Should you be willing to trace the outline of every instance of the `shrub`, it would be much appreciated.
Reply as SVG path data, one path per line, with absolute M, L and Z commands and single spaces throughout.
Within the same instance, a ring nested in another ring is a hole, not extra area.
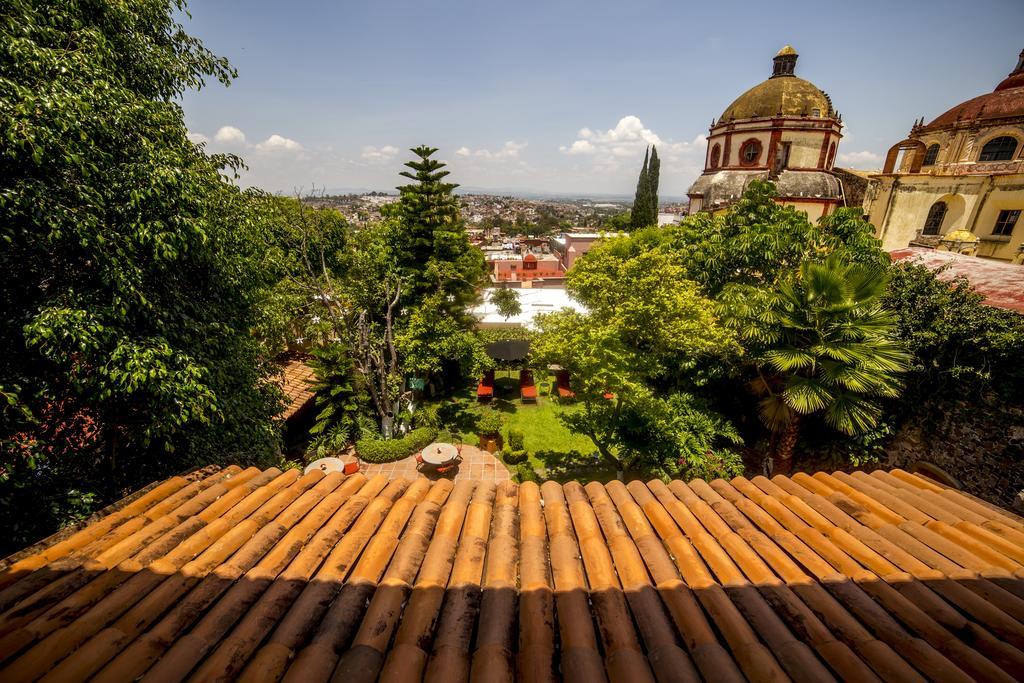
M 520 484 L 528 481 L 536 482 L 540 482 L 541 478 L 529 463 L 524 462 L 514 466 L 511 471 L 513 480 Z
M 508 433 L 508 445 L 511 450 L 516 451 L 524 449 L 524 435 L 522 431 L 517 429 L 510 429 Z
M 443 430 L 438 431 L 436 436 L 434 440 L 438 442 L 445 443 L 455 443 L 459 440 L 451 432 L 445 429 L 441 429 Z
M 487 435 L 492 434 L 500 434 L 504 421 L 502 415 L 495 410 L 488 409 L 482 412 L 477 424 L 478 433 Z
M 433 404 L 421 403 L 417 408 L 413 416 L 413 425 L 418 428 L 421 427 L 430 427 L 436 429 L 442 428 L 442 421 L 439 414 L 440 404 Z
M 526 462 L 528 459 L 528 451 L 520 449 L 516 450 L 512 450 L 507 448 L 501 453 L 506 464 L 511 465 L 515 465 Z
M 378 439 L 362 439 L 356 442 L 356 449 L 361 459 L 371 463 L 383 463 L 396 461 L 409 456 L 433 442 L 437 435 L 437 430 L 427 427 L 423 427 L 412 430 L 401 438 L 388 440 Z

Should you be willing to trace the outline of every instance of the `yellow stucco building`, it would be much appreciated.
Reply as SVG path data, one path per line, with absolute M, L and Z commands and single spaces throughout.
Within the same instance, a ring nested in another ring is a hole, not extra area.
M 689 212 L 722 210 L 739 198 L 752 179 L 770 179 L 778 189 L 780 203 L 794 206 L 806 212 L 810 220 L 815 221 L 844 203 L 842 182 L 833 169 L 843 123 L 828 95 L 812 83 L 795 75 L 797 52 L 788 44 L 773 58 L 773 73 L 768 79 L 752 87 L 735 100 L 710 127 L 704 171 L 688 190 Z
M 901 249 L 909 245 L 928 246 L 1007 261 L 1021 261 L 1024 238 L 1024 162 L 1024 50 L 1014 70 L 990 92 L 961 103 L 928 123 L 916 122 L 908 137 L 890 148 L 882 173 L 871 174 L 864 200 L 864 209 L 887 250 Z

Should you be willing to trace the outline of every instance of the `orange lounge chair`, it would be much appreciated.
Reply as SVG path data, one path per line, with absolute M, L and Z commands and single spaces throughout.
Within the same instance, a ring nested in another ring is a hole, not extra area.
M 494 396 L 494 370 L 488 370 L 483 375 L 478 385 L 477 394 L 478 400 L 484 401 L 489 400 Z
M 537 398 L 537 392 L 533 377 L 531 370 L 521 370 L 520 375 L 520 390 L 521 400 L 525 402 L 530 401 L 535 402 Z
M 556 372 L 556 387 L 559 398 L 575 398 L 575 393 L 570 388 L 568 371 L 563 369 Z

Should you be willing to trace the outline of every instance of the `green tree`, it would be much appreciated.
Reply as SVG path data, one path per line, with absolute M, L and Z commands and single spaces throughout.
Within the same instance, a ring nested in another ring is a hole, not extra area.
M 740 351 L 734 335 L 720 324 L 715 315 L 713 303 L 700 294 L 695 283 L 684 279 L 682 268 L 672 263 L 666 254 L 656 251 L 644 251 L 634 254 L 620 246 L 632 244 L 630 239 L 608 241 L 578 260 L 566 283 L 573 296 L 587 307 L 589 313 L 561 312 L 540 317 L 540 332 L 531 352 L 539 363 L 557 363 L 570 372 L 577 401 L 582 404 L 582 410 L 562 416 L 568 428 L 591 437 L 603 460 L 621 472 L 643 461 L 648 468 L 668 471 L 683 456 L 680 451 L 651 451 L 651 458 L 643 460 L 640 448 L 622 449 L 626 426 L 664 408 L 663 398 L 655 393 L 666 387 L 672 388 L 685 374 L 697 374 L 699 366 Z M 649 416 L 649 423 L 665 425 L 669 423 Z
M 574 298 L 586 306 L 595 323 L 614 327 L 625 345 L 638 355 L 638 370 L 643 377 L 654 378 L 670 375 L 677 377 L 713 359 L 723 359 L 739 353 L 740 349 L 734 336 L 718 322 L 712 302 L 702 295 L 697 284 L 687 279 L 685 269 L 663 251 L 636 249 L 637 238 L 630 237 L 605 241 L 577 260 L 567 277 L 567 288 Z
M 235 157 L 211 156 L 190 141 L 178 98 L 210 77 L 227 84 L 235 74 L 227 62 L 208 51 L 176 21 L 184 3 L 150 0 L 128 3 L 43 3 L 11 0 L 0 11 L 0 235 L 5 247 L 0 255 L 0 341 L 5 351 L 0 362 L 0 388 L 18 407 L 3 417 L 3 442 L 19 446 L 4 449 L 2 468 L 10 477 L 2 486 L 33 497 L 24 510 L 49 509 L 21 529 L 22 537 L 47 530 L 89 491 L 97 504 L 141 483 L 191 464 L 224 460 L 261 462 L 275 452 L 277 436 L 270 417 L 279 409 L 279 393 L 264 381 L 268 373 L 260 344 L 250 332 L 261 324 L 260 298 L 271 282 L 258 263 L 265 225 L 251 198 L 230 181 L 241 164 Z
M 450 172 L 444 169 L 446 164 L 431 158 L 438 149 L 420 145 L 411 150 L 419 159 L 405 163 L 411 170 L 399 174 L 415 182 L 398 187 L 401 195 L 394 212 L 401 225 L 401 231 L 396 234 L 397 246 L 395 250 L 400 271 L 407 282 L 407 290 L 402 303 L 408 307 L 416 306 L 427 295 L 439 294 L 444 297 L 452 314 L 461 316 L 475 299 L 478 286 L 483 282 L 485 267 L 482 252 L 470 244 L 453 190 L 457 184 L 443 182 Z
M 651 155 L 648 168 L 647 181 L 647 207 L 646 226 L 656 226 L 658 222 L 659 196 L 660 172 L 660 160 L 657 153 L 656 146 L 652 145 Z
M 886 287 L 886 275 L 878 269 L 847 263 L 834 255 L 822 263 L 807 261 L 800 267 L 798 276 L 771 291 L 741 285 L 730 289 L 722 307 L 726 319 L 754 351 L 758 375 L 751 385 L 760 397 L 759 410 L 762 421 L 777 436 L 774 447 L 774 470 L 789 472 L 802 418 L 820 413 L 828 425 L 846 434 L 860 434 L 877 425 L 882 409 L 878 399 L 894 397 L 899 393 L 901 373 L 907 368 L 909 355 L 896 337 L 895 318 L 881 303 Z
M 359 402 L 353 363 L 347 348 L 338 342 L 316 348 L 309 363 L 315 374 L 315 381 L 310 387 L 316 393 L 315 404 L 317 412 L 314 425 L 309 430 L 313 438 L 309 450 L 317 457 L 323 457 L 340 451 L 349 443 L 359 436 Z
M 666 478 L 701 479 L 728 478 L 741 475 L 744 471 L 743 460 L 732 447 L 742 445 L 742 439 L 732 423 L 711 409 L 708 403 L 699 397 L 686 393 L 676 393 L 664 398 L 650 395 L 642 396 L 625 406 L 618 430 L 619 451 L 631 465 L 644 467 L 649 473 Z
M 650 186 L 648 180 L 649 152 L 649 148 L 645 150 L 645 155 L 643 163 L 638 179 L 633 205 L 631 211 L 630 222 L 630 226 L 633 230 L 648 226 L 646 222 L 648 213 L 647 209 L 649 202 L 649 194 Z
M 540 363 L 558 363 L 570 373 L 577 402 L 582 404 L 582 410 L 561 414 L 560 418 L 567 427 L 590 438 L 604 462 L 622 473 L 630 463 L 620 460 L 617 451 L 619 422 L 625 402 L 638 394 L 646 394 L 646 389 L 636 375 L 638 360 L 635 354 L 623 344 L 619 331 L 612 326 L 599 324 L 588 316 L 568 310 L 538 316 L 536 323 L 540 331 L 531 348 L 531 355 Z
M 518 293 L 516 290 L 505 287 L 494 289 L 490 295 L 490 301 L 496 308 L 498 312 L 506 320 L 510 317 L 519 315 L 522 311 Z
M 900 262 L 892 266 L 884 305 L 896 315 L 896 333 L 914 357 L 907 376 L 904 406 L 911 409 L 935 398 L 952 396 L 978 398 L 990 392 L 1013 401 L 1024 399 L 1024 368 L 1019 361 L 1024 354 L 1024 317 L 1014 312 L 988 306 L 965 278 L 961 277 L 948 281 L 939 278 L 938 273 L 920 264 Z

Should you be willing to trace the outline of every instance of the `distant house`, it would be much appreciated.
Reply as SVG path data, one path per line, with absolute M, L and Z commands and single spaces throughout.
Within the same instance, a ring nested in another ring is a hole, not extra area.
M 562 270 L 567 271 L 571 268 L 577 258 L 588 252 L 599 240 L 617 237 L 623 233 L 609 232 L 596 233 L 592 232 L 566 232 L 550 239 L 551 252 L 557 257 Z
M 564 277 L 564 273 L 556 256 L 549 253 L 539 253 L 529 250 L 521 251 L 503 251 L 487 254 L 487 261 L 491 271 L 492 282 L 501 283 L 530 282 L 535 280 L 554 279 L 561 281 Z

